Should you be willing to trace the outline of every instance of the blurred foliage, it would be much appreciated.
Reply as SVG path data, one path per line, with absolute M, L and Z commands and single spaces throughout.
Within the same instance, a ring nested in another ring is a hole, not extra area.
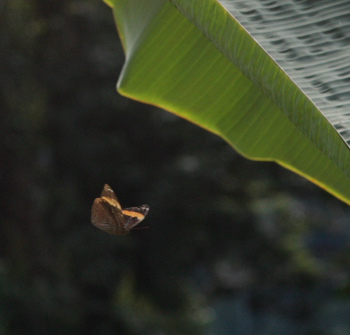
M 219 138 L 166 112 L 122 98 L 115 91 L 115 84 L 123 62 L 123 55 L 109 8 L 101 2 L 90 0 L 45 1 L 6 0 L 0 3 L 0 118 L 1 147 L 0 184 L 2 188 L 0 206 L 0 334 L 230 334 L 250 330 L 256 334 L 274 334 L 286 329 L 285 334 L 335 334 L 338 330 L 349 333 L 349 210 L 346 206 L 310 183 L 272 163 L 252 162 L 240 157 Z M 135 230 L 125 237 L 109 236 L 90 225 L 90 211 L 93 199 L 98 196 L 106 182 L 112 185 L 124 207 L 147 203 L 152 207 L 144 225 L 149 229 Z

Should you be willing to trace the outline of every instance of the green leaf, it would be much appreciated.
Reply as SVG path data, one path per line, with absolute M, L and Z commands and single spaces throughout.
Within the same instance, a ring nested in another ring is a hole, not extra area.
M 125 53 L 126 59 L 118 84 L 118 91 L 125 96 L 159 106 L 180 116 L 222 137 L 243 155 L 251 159 L 274 161 L 314 182 L 343 201 L 350 203 L 350 157 L 349 148 L 336 130 L 298 85 L 283 70 L 222 4 L 214 0 L 175 0 L 171 2 L 164 0 L 108 0 L 112 6 Z M 234 1 L 222 1 L 226 6 Z

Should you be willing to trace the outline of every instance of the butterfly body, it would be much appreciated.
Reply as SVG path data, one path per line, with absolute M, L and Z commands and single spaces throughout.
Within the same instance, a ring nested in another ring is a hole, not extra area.
M 134 227 L 140 223 L 146 216 L 149 210 L 149 205 L 143 205 L 139 207 L 134 207 L 122 209 L 122 208 L 112 188 L 107 184 L 105 184 L 100 198 L 95 199 L 92 207 L 91 216 L 92 224 L 98 228 L 107 232 L 108 233 L 116 235 L 125 235 Z

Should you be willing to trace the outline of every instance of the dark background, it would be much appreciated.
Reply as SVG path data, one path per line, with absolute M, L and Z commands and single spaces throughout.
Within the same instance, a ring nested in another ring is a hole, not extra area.
M 350 334 L 349 237 L 350 212 L 347 206 L 302 178 L 272 163 L 252 162 L 241 157 L 221 139 L 167 112 L 123 98 L 114 90 L 124 59 L 110 9 L 102 1 L 78 0 L 2 0 L 0 4 L 0 186 L 0 334 L 150 334 L 154 335 L 193 334 Z M 152 209 L 142 225 L 150 228 L 132 231 L 127 237 L 111 236 L 93 227 L 89 221 L 92 201 L 100 195 L 104 183 L 111 184 L 124 207 L 137 206 L 147 202 Z

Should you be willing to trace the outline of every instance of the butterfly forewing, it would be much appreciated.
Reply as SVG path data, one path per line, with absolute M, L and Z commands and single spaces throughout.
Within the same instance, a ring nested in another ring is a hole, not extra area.
M 101 194 L 100 198 L 95 199 L 92 209 L 92 224 L 101 229 L 111 234 L 119 235 L 123 235 L 129 232 L 125 230 L 125 225 L 124 218 L 120 204 L 113 190 L 109 185 L 105 184 Z
M 107 184 L 105 184 L 101 194 L 101 198 L 105 198 L 109 200 L 109 201 L 112 205 L 121 209 L 121 206 L 115 194 L 115 193 L 111 187 Z
M 121 206 L 113 190 L 109 185 L 105 184 L 100 198 L 96 198 L 93 204 L 92 211 L 92 224 L 101 229 L 111 234 L 120 235 L 125 235 L 134 227 L 142 221 L 149 211 L 149 205 L 143 205 L 139 207 L 133 207 L 122 210 Z
M 130 230 L 131 229 L 140 223 L 146 216 L 149 210 L 149 206 L 147 205 L 143 205 L 139 207 L 124 208 L 122 211 L 124 218 L 125 225 L 126 229 Z

